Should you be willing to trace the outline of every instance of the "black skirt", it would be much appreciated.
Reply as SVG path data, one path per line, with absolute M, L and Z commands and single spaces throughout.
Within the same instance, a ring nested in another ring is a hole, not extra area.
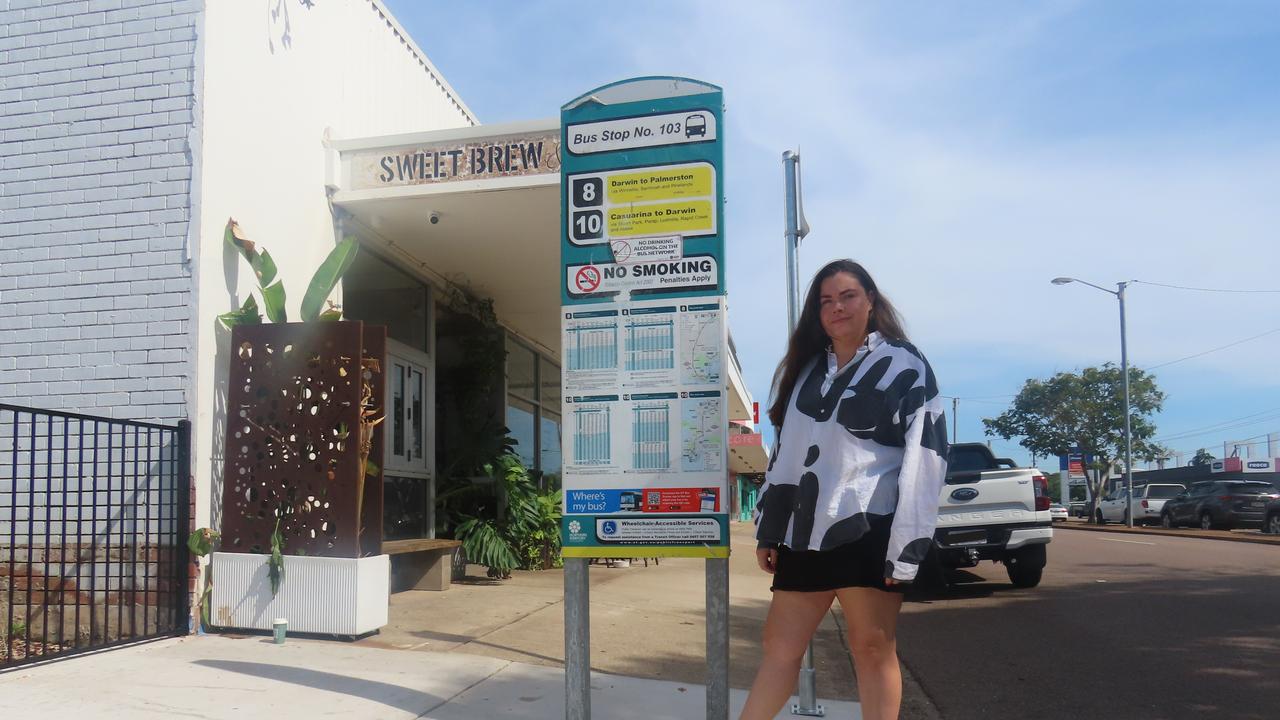
M 885 585 L 887 555 L 893 516 L 870 517 L 870 529 L 859 539 L 829 550 L 819 551 L 808 550 L 797 551 L 784 546 L 779 547 L 776 567 L 771 590 L 807 592 L 829 591 L 849 587 L 866 587 L 888 592 L 904 592 L 904 584 Z

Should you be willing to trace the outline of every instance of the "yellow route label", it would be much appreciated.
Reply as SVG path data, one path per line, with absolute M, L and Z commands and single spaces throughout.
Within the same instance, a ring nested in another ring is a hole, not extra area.
M 689 201 L 610 208 L 606 211 L 609 237 L 619 237 L 670 234 L 692 234 L 702 232 L 714 232 L 713 204 L 710 200 L 693 200 Z
M 622 204 L 634 202 L 646 202 L 672 199 L 713 196 L 714 190 L 714 179 L 711 165 L 706 164 L 692 164 L 688 165 L 647 168 L 643 170 L 607 176 L 609 204 Z

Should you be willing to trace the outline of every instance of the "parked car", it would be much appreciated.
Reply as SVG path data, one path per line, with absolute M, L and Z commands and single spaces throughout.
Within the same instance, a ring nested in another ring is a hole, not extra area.
M 1167 528 L 1192 525 L 1205 529 L 1228 529 L 1236 527 L 1259 527 L 1263 523 L 1268 503 L 1280 497 L 1274 486 L 1266 482 L 1238 480 L 1217 480 L 1194 482 L 1189 489 L 1166 502 L 1161 513 L 1161 525 Z
M 1058 503 L 1052 503 L 1049 507 L 1050 516 L 1052 521 L 1065 521 L 1069 518 L 1067 508 Z
M 1276 499 L 1267 504 L 1265 508 L 1265 514 L 1262 531 L 1267 533 L 1280 535 L 1280 499 Z
M 1133 508 L 1135 525 L 1160 523 L 1161 512 L 1166 501 L 1186 490 L 1185 486 L 1178 484 L 1153 484 L 1134 488 Z M 1113 522 L 1128 524 L 1129 505 L 1127 492 L 1122 489 L 1115 495 L 1104 497 L 1100 503 L 1098 523 Z
M 1073 517 L 1084 518 L 1088 518 L 1089 508 L 1089 503 L 1082 501 L 1074 501 L 1069 504 L 1068 509 L 1069 515 Z

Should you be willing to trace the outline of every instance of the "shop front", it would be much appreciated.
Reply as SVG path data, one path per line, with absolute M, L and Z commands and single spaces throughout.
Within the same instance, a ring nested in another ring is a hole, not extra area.
M 560 212 L 560 130 L 558 121 L 550 120 L 328 142 L 329 189 L 336 211 L 339 234 L 359 237 L 363 252 L 342 285 L 346 316 L 388 327 L 388 419 L 385 537 L 432 537 L 446 526 L 436 515 L 437 486 L 479 455 L 498 451 L 503 437 L 544 489 L 559 488 L 562 434 L 558 255 Z M 762 472 L 767 458 L 762 443 L 739 443 L 731 448 L 728 472 L 731 487 L 738 489 L 738 476 Z M 751 418 L 752 403 L 735 357 L 727 384 L 732 418 Z

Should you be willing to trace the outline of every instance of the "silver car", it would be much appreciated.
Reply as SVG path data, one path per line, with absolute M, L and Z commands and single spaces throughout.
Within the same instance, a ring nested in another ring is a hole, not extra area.
M 1152 484 L 1134 487 L 1133 513 L 1134 525 L 1149 524 L 1156 524 L 1160 522 L 1161 510 L 1167 500 L 1186 490 L 1184 486 L 1179 484 Z M 1103 498 L 1099 505 L 1099 522 L 1117 522 L 1127 524 L 1128 498 L 1126 491 L 1121 488 L 1117 493 Z

